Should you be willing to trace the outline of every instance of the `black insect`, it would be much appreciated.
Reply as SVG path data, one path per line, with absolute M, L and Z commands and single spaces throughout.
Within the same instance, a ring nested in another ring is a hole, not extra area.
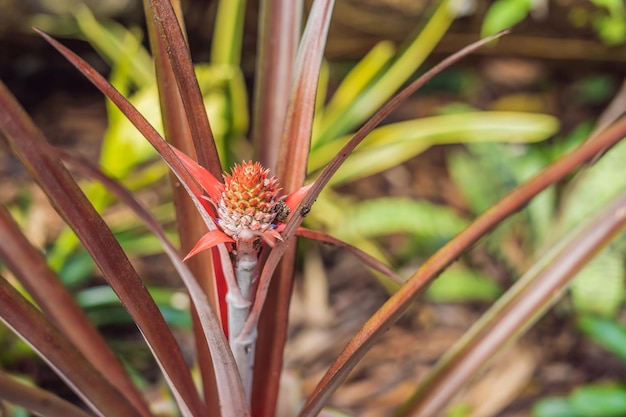
M 275 224 L 286 220 L 290 213 L 290 209 L 285 202 L 281 199 L 277 203 L 276 202 L 272 208 L 272 212 L 276 213 L 273 223 Z
M 302 217 L 306 217 L 310 211 L 311 210 L 310 206 L 305 206 L 307 205 L 303 206 L 302 206 L 300 210 L 300 214 Z

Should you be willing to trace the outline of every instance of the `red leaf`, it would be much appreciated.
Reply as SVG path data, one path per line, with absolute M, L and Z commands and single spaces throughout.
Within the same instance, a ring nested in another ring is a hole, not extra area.
M 217 203 L 219 200 L 224 187 L 224 185 L 220 182 L 207 170 L 201 166 L 195 161 L 179 150 L 172 146 L 172 149 L 181 161 L 185 167 L 192 175 L 209 195 L 212 202 Z M 196 196 L 201 200 L 202 196 Z
M 211 248 L 221 243 L 232 243 L 235 241 L 233 239 L 221 231 L 217 230 L 213 230 L 206 233 L 198 242 L 190 252 L 186 256 L 182 261 L 185 261 L 198 253 Z
M 313 186 L 314 182 L 309 184 L 302 187 L 296 191 L 290 194 L 286 197 L 285 202 L 291 211 L 295 210 L 302 200 L 310 188 Z

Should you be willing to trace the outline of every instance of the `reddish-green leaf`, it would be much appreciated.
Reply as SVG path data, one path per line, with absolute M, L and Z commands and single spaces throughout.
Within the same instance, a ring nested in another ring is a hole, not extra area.
M 95 328 L 53 271 L 49 268 L 43 255 L 31 245 L 4 207 L 0 206 L 0 258 L 19 280 L 47 316 L 94 366 L 140 411 L 143 416 L 149 416 L 150 412 L 144 401 L 142 396 L 134 385 L 121 363 L 109 348 L 102 336 Z
M 64 220 L 75 232 L 123 304 L 137 324 L 162 369 L 184 415 L 203 415 L 206 409 L 199 396 L 179 347 L 158 308 L 110 230 L 87 199 L 69 173 L 55 155 L 54 151 L 5 87 L 0 82 L 0 127 L 4 132 L 11 147 L 39 184 Z
M 310 145 L 319 74 L 334 4 L 334 0 L 316 0 L 311 8 L 302 40 L 299 45 L 294 72 L 294 80 L 286 116 L 283 115 L 283 108 L 276 109 L 277 114 L 268 121 L 275 122 L 282 117 L 286 117 L 276 164 L 276 175 L 287 193 L 298 190 L 304 182 Z M 253 410 L 255 415 L 274 415 L 282 364 L 283 352 L 286 339 L 288 313 L 292 290 L 296 246 L 292 245 L 276 275 L 271 296 L 273 308 L 265 310 L 265 315 L 260 330 L 256 353 L 255 381 L 253 391 Z M 257 318 L 266 296 L 257 299 Z M 266 130 L 276 133 L 278 129 L 270 127 Z M 277 156 L 267 157 L 272 162 Z M 274 70 L 279 63 L 273 63 Z M 266 94 L 274 94 L 270 90 Z M 263 152 L 267 155 L 268 149 Z
M 47 417 L 93 417 L 89 414 L 68 401 L 64 400 L 49 392 L 34 386 L 27 385 L 14 379 L 0 371 L 0 398 L 1 398 L 15 405 L 20 406 L 38 415 L 44 415 Z
M 202 331 L 202 337 L 210 349 L 216 378 L 221 383 L 216 387 L 219 394 L 219 406 L 222 410 L 222 417 L 232 416 L 236 417 L 249 415 L 239 374 L 225 336 L 221 329 L 219 321 L 209 303 L 206 294 L 200 286 L 197 279 L 181 260 L 177 251 L 166 235 L 164 230 L 143 205 L 137 201 L 131 193 L 114 180 L 108 177 L 85 161 L 75 157 L 61 150 L 56 150 L 64 160 L 79 170 L 85 175 L 100 182 L 114 195 L 136 213 L 156 237 L 160 240 L 165 252 L 181 277 L 187 289 L 196 308 Z M 229 262 L 228 254 L 221 250 L 219 262 Z M 241 294 L 234 294 L 235 297 L 241 297 Z M 234 277 L 228 278 L 234 282 Z
M 297 236 L 303 237 L 345 249 L 360 259 L 367 266 L 393 279 L 396 283 L 401 285 L 404 281 L 400 276 L 396 274 L 393 270 L 386 265 L 370 255 L 354 246 L 348 243 L 335 238 L 323 232 L 299 227 L 296 232 Z
M 148 0 L 153 14 L 153 18 L 163 39 L 163 43 L 177 84 L 184 107 L 199 164 L 210 171 L 216 178 L 220 178 L 222 171 L 218 154 L 202 97 L 187 44 L 171 3 L 167 0 Z
M 110 84 L 105 78 L 78 56 L 45 33 L 37 29 L 35 29 L 40 35 L 56 49 L 108 98 L 115 104 L 118 108 L 151 144 L 157 151 L 184 187 L 187 188 L 189 193 L 193 195 L 200 195 L 202 191 L 195 180 L 188 172 L 167 143 L 154 128 L 137 109 Z
M 335 0 L 317 0 L 312 5 L 302 39 L 299 45 L 297 58 L 294 71 L 295 79 L 288 106 L 277 164 L 276 174 L 287 193 L 293 192 L 303 185 L 306 174 L 307 161 L 309 153 L 319 76 L 331 18 Z
M 254 112 L 253 117 L 252 140 L 256 145 L 257 159 L 261 164 L 276 173 L 276 165 L 281 137 L 285 123 L 285 118 L 292 85 L 294 64 L 301 28 L 303 1 L 299 0 L 286 1 L 282 0 L 268 0 L 260 2 L 257 62 L 255 70 Z
M 188 155 L 196 156 L 196 151 L 180 92 L 166 50 L 165 42 L 154 19 L 148 18 L 146 23 L 154 62 L 165 138 L 172 145 Z M 183 253 L 189 252 L 201 237 L 206 229 L 202 216 L 198 211 L 193 201 L 188 196 L 184 188 L 176 186 L 176 179 L 172 178 L 173 182 L 172 191 L 179 235 L 180 245 Z M 218 410 L 218 400 L 217 387 L 211 364 L 211 358 L 197 314 L 192 310 L 194 338 L 204 394 L 204 398 L 210 414 L 216 414 Z M 216 257 L 209 251 L 190 259 L 187 265 L 197 278 L 214 309 L 218 311 L 220 302 L 219 289 L 222 284 L 216 277 L 220 272 L 216 265 Z M 172 3 L 183 31 L 184 25 L 180 1 L 174 0 Z M 144 0 L 144 9 L 146 16 L 151 16 L 149 2 Z M 213 208 L 207 203 L 205 207 L 209 213 L 213 213 Z
M 4 278 L 0 276 L 0 319 L 31 346 L 92 410 L 107 416 L 118 416 L 139 417 L 139 413 L 121 393 L 106 380 L 102 376 L 76 349 L 59 330 L 44 318 L 42 314 L 9 284 Z

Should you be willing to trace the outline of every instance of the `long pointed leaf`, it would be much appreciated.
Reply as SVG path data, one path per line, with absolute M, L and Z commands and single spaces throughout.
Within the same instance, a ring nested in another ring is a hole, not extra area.
M 29 386 L 14 379 L 0 371 L 0 398 L 40 415 L 44 415 L 48 417 L 91 417 L 91 415 L 69 402 L 64 400 L 49 392 L 33 386 Z
M 303 408 L 301 416 L 313 416 L 321 409 L 324 403 L 343 381 L 358 362 L 386 329 L 398 319 L 418 295 L 422 293 L 430 282 L 434 279 L 449 265 L 487 233 L 502 221 L 522 208 L 535 196 L 548 187 L 566 176 L 583 163 L 593 160 L 597 155 L 619 142 L 626 134 L 626 118 L 622 118 L 618 123 L 599 135 L 594 141 L 588 141 L 575 150 L 552 165 L 545 169 L 517 188 L 477 219 L 466 229 L 449 242 L 429 259 L 374 315 L 359 331 L 348 344 L 340 356 L 331 366 Z
M 37 181 L 64 220 L 77 234 L 105 277 L 137 324 L 162 369 L 167 380 L 181 408 L 181 412 L 187 415 L 202 415 L 205 411 L 179 347 L 158 308 L 110 230 L 89 202 L 69 173 L 56 157 L 49 144 L 1 82 L 0 84 L 0 127 L 4 132 L 11 147 Z
M 0 276 L 0 319 L 31 346 L 92 410 L 103 416 L 120 416 L 136 417 L 140 415 L 134 407 L 81 355 L 59 330 L 44 318 L 42 314 L 9 284 L 4 278 Z
M 49 268 L 43 255 L 29 243 L 6 209 L 0 205 L 0 258 L 15 275 L 51 321 L 55 324 L 88 360 L 140 411 L 144 417 L 151 414 L 142 397 L 119 360 L 110 349 L 102 336 L 95 328 L 53 271 Z
M 289 102 L 277 165 L 276 174 L 287 193 L 293 192 L 303 185 L 306 174 L 307 161 L 310 147 L 319 76 L 330 22 L 334 5 L 334 0 L 317 0 L 312 6 L 298 51 L 294 73 L 296 77 Z
M 78 56 L 42 31 L 34 29 L 67 59 L 104 94 L 115 104 L 157 151 L 188 193 L 208 229 L 212 230 L 216 227 L 211 217 L 202 204 L 195 196 L 201 195 L 202 189 L 184 166 L 173 150 L 141 113 L 102 76 Z M 228 272 L 224 266 L 223 270 L 226 275 L 226 279 L 234 279 L 231 268 Z M 228 255 L 222 246 L 219 251 L 220 258 L 228 259 Z
M 527 142 L 543 140 L 553 135 L 558 129 L 558 121 L 554 117 L 543 114 L 486 111 L 484 112 L 472 112 L 423 118 L 390 124 L 374 129 L 332 178 L 330 184 L 334 186 L 380 172 L 402 163 L 435 145 L 454 143 L 507 141 L 514 142 Z M 336 140 L 313 151 L 310 160 L 310 172 L 320 169 L 341 149 L 340 140 Z
M 170 143 L 187 155 L 197 156 L 193 139 L 177 83 L 166 50 L 166 46 L 154 19 L 147 19 L 148 34 L 153 55 L 165 138 Z M 188 196 L 184 187 L 176 187 L 176 179 L 172 178 L 172 189 L 181 249 L 183 253 L 188 253 L 205 232 L 204 222 L 194 203 Z M 202 328 L 195 312 L 192 313 L 193 321 L 194 340 L 196 347 L 198 365 L 201 373 L 205 402 L 211 414 L 217 413 L 218 397 L 214 372 Z M 188 266 L 200 284 L 215 310 L 219 311 L 219 298 L 217 288 L 221 284 L 216 282 L 214 258 L 210 250 L 189 260 Z M 173 5 L 177 13 L 181 27 L 184 31 L 180 1 L 175 1 Z M 148 1 L 143 0 L 145 14 L 149 15 L 150 7 Z
M 244 417 L 249 415 L 239 374 L 227 341 L 221 329 L 219 321 L 209 303 L 205 293 L 188 267 L 181 260 L 177 251 L 158 222 L 154 219 L 146 208 L 127 190 L 114 180 L 106 176 L 90 164 L 63 151 L 57 150 L 63 159 L 74 167 L 80 170 L 83 174 L 100 182 L 114 195 L 136 213 L 151 231 L 160 241 L 165 252 L 181 277 L 197 310 L 198 317 L 202 325 L 203 337 L 210 349 L 217 380 L 221 383 L 216 387 L 219 392 L 221 412 L 222 417 Z
M 255 73 L 254 110 L 253 118 L 252 139 L 256 145 L 257 159 L 261 164 L 275 173 L 278 157 L 278 151 L 285 123 L 285 118 L 293 80 L 293 70 L 302 19 L 303 0 L 286 1 L 282 0 L 262 0 L 260 4 L 258 53 Z
M 165 47 L 180 93 L 189 125 L 199 163 L 210 171 L 216 178 L 220 178 L 222 170 L 217 150 L 196 76 L 188 47 L 172 6 L 168 0 L 148 0 L 156 23 L 163 38 Z
M 45 33 L 35 28 L 38 33 L 58 51 L 102 92 L 107 98 L 113 102 L 159 153 L 164 160 L 180 181 L 186 186 L 190 188 L 195 195 L 201 194 L 201 189 L 196 182 L 189 174 L 181 162 L 167 143 L 147 120 L 133 106 L 128 100 L 124 97 L 101 75 L 78 56 Z
M 307 162 L 310 145 L 318 81 L 334 0 L 317 0 L 312 6 L 303 36 L 299 46 L 294 72 L 295 77 L 287 110 L 276 166 L 277 177 L 287 193 L 295 192 L 304 184 Z M 276 275 L 270 297 L 271 309 L 266 309 L 260 329 L 256 353 L 256 364 L 252 404 L 255 415 L 274 415 L 283 361 L 283 353 L 287 332 L 289 303 L 291 299 L 296 251 L 296 246 L 292 245 L 285 255 Z M 260 308 L 266 300 L 264 296 L 256 305 Z M 272 121 L 284 116 L 279 112 Z
M 196 180 L 192 177 L 174 151 L 147 120 L 144 116 L 102 76 L 78 56 L 42 31 L 34 29 L 67 59 L 102 92 L 107 96 L 151 144 L 157 151 L 180 182 L 192 199 L 197 210 L 200 214 L 207 228 L 211 230 L 216 228 L 212 219 L 202 203 L 196 196 L 201 195 L 202 191 Z M 227 267 L 230 263 L 228 254 L 224 246 L 220 244 L 218 248 L 222 266 L 221 272 L 225 275 L 226 282 L 235 282 L 233 270 Z
M 385 69 L 365 88 L 355 92 L 356 97 L 346 102 L 344 106 L 336 106 L 331 102 L 324 115 L 319 134 L 314 140 L 314 147 L 320 144 L 326 143 L 351 131 L 366 120 L 405 83 L 410 79 L 444 35 L 456 17 L 451 0 L 443 0 L 433 3 L 434 12 L 429 17 L 424 27 L 401 51 Z
M 389 267 L 380 261 L 356 247 L 348 243 L 333 237 L 323 232 L 299 227 L 296 233 L 297 236 L 308 238 L 316 241 L 345 249 L 361 260 L 365 265 L 393 279 L 396 283 L 400 285 L 405 281 Z

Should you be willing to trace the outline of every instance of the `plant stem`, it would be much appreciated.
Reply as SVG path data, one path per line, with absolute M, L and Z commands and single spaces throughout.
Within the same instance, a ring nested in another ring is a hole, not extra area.
M 235 297 L 237 290 L 230 287 L 226 298 L 228 306 L 228 317 L 230 340 L 230 346 L 241 377 L 247 400 L 250 404 L 253 378 L 255 347 L 257 336 L 256 328 L 252 331 L 246 333 L 244 338 L 239 337 L 248 318 L 254 292 L 254 283 L 257 276 L 258 252 L 255 246 L 256 236 L 248 239 L 244 236 L 240 236 L 237 245 L 237 252 L 235 262 L 235 273 L 238 290 L 242 297 Z

